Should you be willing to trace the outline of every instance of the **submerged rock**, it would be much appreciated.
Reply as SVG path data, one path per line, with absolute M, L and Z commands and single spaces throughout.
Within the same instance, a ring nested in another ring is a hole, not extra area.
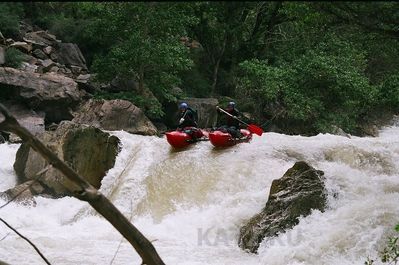
M 323 212 L 326 206 L 327 197 L 322 177 L 324 173 L 315 169 L 304 162 L 300 161 L 287 171 L 282 178 L 273 181 L 271 187 L 269 197 L 265 207 L 261 212 L 253 217 L 240 229 L 239 246 L 243 249 L 254 253 L 257 252 L 259 245 L 266 237 L 273 237 L 298 224 L 300 216 L 308 216 L 314 208 Z
M 67 121 L 62 121 L 55 131 L 47 131 L 39 137 L 57 156 L 71 166 L 77 173 L 88 181 L 94 187 L 99 188 L 102 180 L 108 170 L 114 166 L 116 156 L 119 150 L 119 139 L 92 126 L 82 125 Z M 42 156 L 33 150 L 24 142 L 18 150 L 16 156 L 16 160 L 14 164 L 14 168 L 18 177 L 18 183 L 23 183 L 29 180 L 36 178 L 36 174 L 47 167 L 48 163 L 42 157 Z M 60 172 L 54 168 L 50 167 L 42 176 L 39 181 L 44 187 L 44 193 L 57 197 L 69 195 L 71 190 L 78 188 L 72 183 Z
M 0 260 L 0 265 L 11 265 L 8 263 L 4 262 Z
M 15 203 L 16 202 L 28 205 L 36 205 L 34 198 L 35 195 L 38 195 L 43 193 L 45 189 L 40 183 L 33 180 L 29 180 L 25 182 L 3 192 L 0 192 L 0 197 L 1 197 L 8 201 L 12 199 Z
M 350 134 L 346 133 L 344 130 L 337 126 L 334 125 L 332 126 L 331 127 L 330 133 L 335 135 L 342 136 L 349 138 L 351 138 Z
M 155 135 L 158 131 L 151 121 L 147 118 L 142 110 L 134 105 L 130 102 L 125 100 L 93 100 L 91 99 L 82 105 L 75 114 L 74 122 L 78 123 L 92 125 L 107 130 L 123 130 L 132 133 L 146 135 Z

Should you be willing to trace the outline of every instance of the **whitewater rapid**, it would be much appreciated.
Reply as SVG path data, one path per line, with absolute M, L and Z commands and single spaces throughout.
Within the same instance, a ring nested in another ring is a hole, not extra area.
M 344 137 L 327 134 L 321 134 L 313 137 L 291 136 L 267 132 L 262 137 L 254 136 L 253 141 L 222 150 L 214 149 L 209 142 L 200 142 L 183 151 L 173 151 L 164 138 L 133 135 L 124 132 L 111 132 L 122 140 L 122 149 L 117 158 L 115 167 L 109 171 L 102 183 L 101 191 L 151 240 L 166 264 L 193 265 L 254 265 L 343 264 L 363 264 L 368 255 L 375 259 L 399 219 L 399 127 L 385 127 L 377 138 Z M 52 264 L 140 264 L 140 259 L 131 246 L 124 240 L 118 249 L 121 237 L 113 227 L 100 217 L 85 203 L 70 197 L 54 200 L 37 196 L 37 206 L 24 206 L 12 203 L 0 210 L 0 217 L 6 220 L 36 244 Z M 315 211 L 309 216 L 301 219 L 298 225 L 277 237 L 262 243 L 257 254 L 246 253 L 237 246 L 239 228 L 251 217 L 262 209 L 266 203 L 272 179 L 280 178 L 297 160 L 304 160 L 314 167 L 325 172 L 326 184 L 328 192 L 328 209 L 323 213 Z M 0 223 L 0 260 L 13 264 L 44 264 L 33 248 Z M 12 166 L 19 146 L 14 144 L 1 144 L 0 149 L 0 191 L 13 187 L 16 181 Z

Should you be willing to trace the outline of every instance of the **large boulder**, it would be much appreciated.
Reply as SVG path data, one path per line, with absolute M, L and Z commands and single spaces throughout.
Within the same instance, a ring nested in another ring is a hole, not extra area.
M 94 187 L 99 188 L 102 180 L 108 170 L 114 166 L 116 156 L 119 150 L 119 139 L 92 126 L 82 125 L 67 121 L 62 121 L 55 131 L 47 131 L 39 137 L 44 143 L 48 147 L 61 159 L 71 166 L 77 173 L 88 181 Z M 35 151 L 24 142 L 17 151 L 14 169 L 18 177 L 18 183 L 23 183 L 36 178 L 38 173 L 47 167 L 48 163 Z M 70 192 L 76 190 L 76 186 L 67 179 L 64 175 L 54 168 L 51 167 L 40 177 L 39 181 L 43 187 L 43 191 L 47 191 L 51 195 L 57 197 L 71 194 Z
M 16 99 L 25 103 L 34 110 L 41 110 L 45 112 L 46 116 L 46 122 L 58 122 L 62 120 L 69 120 L 73 118 L 70 108 L 76 107 L 85 95 L 85 91 L 79 90 L 77 84 L 73 79 L 53 73 L 43 74 L 31 73 L 11 68 L 5 67 L 0 69 L 0 86 L 2 86 L 2 91 L 0 91 L 4 98 Z
M 131 133 L 145 135 L 153 135 L 157 134 L 157 129 L 141 110 L 130 102 L 125 100 L 95 100 L 91 99 L 79 107 L 75 114 L 73 122 L 91 125 L 107 130 L 123 130 Z
M 91 94 L 95 93 L 95 92 L 101 88 L 101 84 L 98 83 L 94 81 L 95 77 L 95 75 L 89 74 L 81 74 L 75 78 L 76 83 L 77 82 L 79 89 L 85 90 L 87 92 Z
M 214 98 L 186 98 L 179 101 L 174 106 L 174 112 L 173 116 L 176 124 L 178 119 L 178 106 L 181 102 L 185 102 L 192 108 L 197 111 L 198 115 L 198 126 L 201 128 L 207 128 L 216 126 L 217 118 L 217 114 L 216 107 L 218 104 L 218 100 Z
M 83 70 L 87 70 L 86 61 L 78 46 L 76 44 L 72 43 L 57 43 L 56 48 L 57 49 L 56 54 L 58 58 L 58 62 L 65 65 L 70 68 L 71 66 L 75 66 L 79 67 Z
M 47 55 L 40 49 L 35 49 L 32 53 L 35 57 L 41 59 L 41 60 L 45 60 L 48 59 Z
M 29 43 L 33 46 L 38 48 L 42 48 L 53 45 L 54 44 L 58 42 L 55 36 L 45 31 L 42 30 L 38 31 L 25 33 L 23 40 Z
M 23 52 L 26 53 L 27 53 L 31 52 L 32 48 L 32 45 L 30 43 L 24 42 L 15 42 L 11 44 L 10 47 L 18 49 Z
M 300 216 L 306 216 L 310 214 L 313 208 L 324 212 L 327 202 L 327 196 L 322 177 L 324 173 L 315 169 L 304 162 L 298 162 L 284 174 L 282 178 L 273 181 L 271 186 L 268 200 L 263 210 L 258 214 L 253 217 L 240 229 L 239 246 L 243 249 L 248 250 L 253 253 L 257 252 L 260 243 L 267 237 L 273 237 L 298 224 Z

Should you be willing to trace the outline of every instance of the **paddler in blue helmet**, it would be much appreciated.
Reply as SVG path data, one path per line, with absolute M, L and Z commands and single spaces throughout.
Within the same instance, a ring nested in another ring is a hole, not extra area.
M 193 127 L 198 127 L 196 119 L 196 115 L 194 110 L 190 108 L 186 102 L 182 102 L 179 106 L 179 123 L 178 128 Z

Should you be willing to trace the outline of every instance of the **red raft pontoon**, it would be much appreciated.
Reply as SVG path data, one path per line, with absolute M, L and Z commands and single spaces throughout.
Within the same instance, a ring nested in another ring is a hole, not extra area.
M 209 139 L 212 144 L 216 147 L 225 147 L 232 146 L 238 143 L 247 142 L 249 142 L 252 138 L 252 133 L 248 130 L 244 129 L 240 129 L 240 130 L 242 137 L 240 138 L 233 138 L 228 132 L 224 132 L 219 130 L 215 130 L 215 131 L 209 133 Z
M 175 148 L 183 148 L 188 146 L 193 143 L 200 141 L 208 140 L 208 132 L 194 127 L 187 127 L 182 130 L 177 130 L 165 133 L 168 143 Z M 193 133 L 196 137 L 195 139 L 190 135 L 189 131 L 193 131 Z

